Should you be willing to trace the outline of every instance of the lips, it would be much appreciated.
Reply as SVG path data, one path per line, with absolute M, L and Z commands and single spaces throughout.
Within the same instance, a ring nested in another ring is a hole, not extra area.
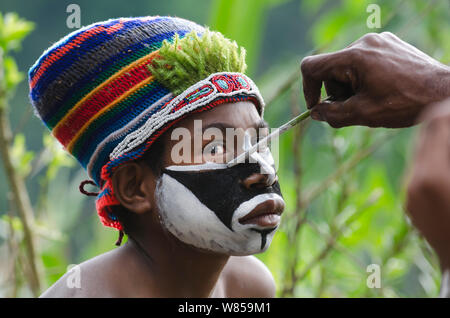
M 285 205 L 283 201 L 279 199 L 269 199 L 259 204 L 249 213 L 238 220 L 242 224 L 254 224 L 258 225 L 262 227 L 274 227 L 278 225 L 280 221 L 281 215 L 285 207 Z

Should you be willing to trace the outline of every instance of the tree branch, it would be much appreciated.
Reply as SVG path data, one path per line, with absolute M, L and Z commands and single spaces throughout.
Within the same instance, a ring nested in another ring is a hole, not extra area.
M 369 146 L 361 150 L 354 154 L 351 158 L 336 169 L 335 172 L 328 177 L 324 180 L 317 186 L 311 190 L 304 196 L 304 200 L 302 205 L 306 207 L 318 196 L 326 190 L 337 180 L 350 170 L 352 169 L 365 159 L 375 151 L 388 140 L 392 137 L 399 133 L 399 131 L 395 131 L 387 134 L 380 138 Z
M 34 295 L 38 296 L 40 292 L 40 283 L 36 261 L 35 248 L 33 234 L 31 227 L 33 224 L 33 218 L 32 209 L 27 191 L 23 181 L 14 168 L 12 161 L 11 155 L 9 150 L 12 139 L 11 131 L 7 113 L 7 97 L 2 50 L 0 48 L 0 151 L 7 178 L 8 179 L 18 215 L 22 223 L 27 257 L 30 265 L 29 282 L 30 287 Z
M 327 239 L 327 243 L 325 247 L 321 251 L 313 260 L 309 262 L 300 274 L 296 275 L 296 281 L 300 281 L 305 278 L 312 268 L 313 268 L 322 260 L 328 255 L 331 249 L 335 248 L 337 241 L 343 233 L 345 229 L 361 216 L 362 212 L 363 213 L 379 199 L 381 193 L 376 192 L 371 195 L 358 211 L 354 213 L 345 220 L 342 225 L 338 226 L 338 228 L 334 231 L 330 235 Z

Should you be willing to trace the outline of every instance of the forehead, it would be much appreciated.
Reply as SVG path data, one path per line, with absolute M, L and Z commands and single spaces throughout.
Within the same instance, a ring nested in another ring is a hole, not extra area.
M 194 120 L 201 120 L 202 127 L 206 127 L 214 123 L 220 123 L 230 127 L 246 129 L 260 125 L 261 118 L 254 103 L 247 101 L 241 101 L 243 102 L 225 103 L 207 111 L 190 115 L 174 125 L 173 129 L 179 127 L 183 127 L 193 131 L 194 127 Z
M 193 144 L 195 149 L 195 136 L 203 136 L 200 140 L 204 139 L 203 130 L 212 127 L 221 127 L 241 129 L 246 130 L 250 128 L 254 128 L 258 129 L 262 126 L 266 127 L 266 123 L 262 119 L 258 112 L 255 104 L 249 101 L 241 101 L 243 102 L 225 103 L 209 110 L 198 113 L 191 114 L 186 117 L 175 124 L 162 136 L 165 145 L 164 156 L 164 165 L 168 165 L 172 164 L 171 157 L 172 149 L 179 141 L 179 136 L 173 139 L 173 132 L 178 128 L 187 129 L 189 132 L 188 139 L 191 145 Z M 200 128 L 198 124 L 200 120 Z M 227 133 L 222 131 L 222 133 Z

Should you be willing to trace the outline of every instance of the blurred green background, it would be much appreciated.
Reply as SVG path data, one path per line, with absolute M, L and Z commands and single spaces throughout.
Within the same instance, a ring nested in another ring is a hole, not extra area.
M 336 130 L 323 123 L 309 121 L 281 137 L 279 144 L 279 178 L 287 204 L 281 227 L 268 251 L 256 257 L 264 261 L 275 277 L 278 297 L 434 297 L 439 295 L 440 273 L 436 257 L 426 243 L 409 224 L 403 210 L 405 177 L 415 135 L 415 128 L 396 130 L 355 127 Z M 25 297 L 39 294 L 65 273 L 69 264 L 77 264 L 113 248 L 118 232 L 102 226 L 95 212 L 94 200 L 79 193 L 77 185 L 88 176 L 69 155 L 64 153 L 33 113 L 28 99 L 27 70 L 47 47 L 72 30 L 66 26 L 67 6 L 74 1 L 35 1 L 1 0 L 0 45 L 4 52 L 5 80 L 3 84 L 9 100 L 6 117 L 10 122 L 13 137 L 9 150 L 16 172 L 25 183 L 33 210 L 30 227 L 33 234 L 40 285 L 30 283 L 31 274 L 24 231 L 5 173 L 4 165 L 0 165 L 0 297 Z M 248 73 L 259 86 L 267 102 L 265 118 L 273 128 L 278 126 L 305 109 L 301 88 L 300 61 L 304 56 L 341 49 L 368 32 L 390 31 L 446 65 L 450 62 L 450 6 L 448 0 L 425 1 L 303 0 L 190 0 L 79 1 L 82 25 L 121 16 L 168 15 L 183 17 L 220 31 L 248 50 Z M 371 13 L 366 11 L 370 3 L 377 3 L 381 9 L 381 28 L 369 29 L 366 22 Z M 367 267 L 375 263 L 381 268 L 381 288 L 369 288 Z

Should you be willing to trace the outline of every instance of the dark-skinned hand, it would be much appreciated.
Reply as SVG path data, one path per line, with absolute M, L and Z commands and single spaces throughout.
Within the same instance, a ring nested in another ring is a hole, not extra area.
M 403 41 L 393 34 L 388 32 L 379 34 L 373 33 L 367 34 L 344 49 L 336 52 L 305 57 L 300 65 L 303 76 L 303 89 L 307 106 L 311 111 L 311 117 L 316 120 L 327 121 L 331 126 L 336 128 L 353 125 L 362 125 L 372 127 L 387 127 L 392 128 L 407 127 L 415 124 L 421 112 L 428 104 L 442 100 L 450 96 L 450 68 L 440 63 L 411 45 Z M 321 101 L 321 91 L 323 82 L 329 98 Z

